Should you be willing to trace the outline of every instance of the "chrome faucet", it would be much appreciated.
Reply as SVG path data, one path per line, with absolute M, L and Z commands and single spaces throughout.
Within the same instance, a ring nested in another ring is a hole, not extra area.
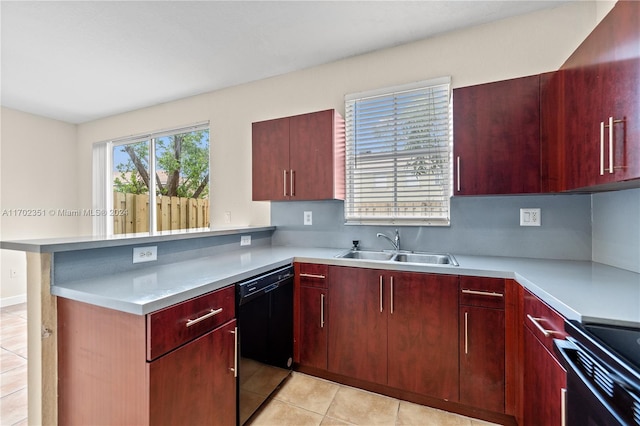
M 388 240 L 393 246 L 396 252 L 400 252 L 400 238 L 399 234 L 398 229 L 395 229 L 395 238 L 393 239 L 382 233 L 378 233 L 376 234 L 377 238 L 382 237 Z

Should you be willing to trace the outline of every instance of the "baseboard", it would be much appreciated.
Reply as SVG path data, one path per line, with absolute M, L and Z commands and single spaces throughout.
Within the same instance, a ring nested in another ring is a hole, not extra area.
M 24 303 L 27 301 L 27 297 L 25 293 L 21 295 L 13 296 L 4 298 L 0 298 L 0 307 L 5 307 L 19 304 Z

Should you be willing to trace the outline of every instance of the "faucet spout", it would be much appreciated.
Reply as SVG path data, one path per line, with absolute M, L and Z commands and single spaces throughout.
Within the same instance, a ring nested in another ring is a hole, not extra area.
M 394 239 L 392 239 L 388 236 L 382 233 L 378 233 L 377 232 L 376 237 L 380 238 L 381 237 L 387 239 L 393 246 L 395 251 L 398 252 L 400 251 L 400 238 L 399 233 L 397 228 L 395 231 L 395 235 Z

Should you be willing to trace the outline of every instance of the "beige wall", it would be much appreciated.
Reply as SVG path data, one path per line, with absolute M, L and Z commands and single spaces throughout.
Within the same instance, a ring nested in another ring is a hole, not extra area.
M 594 27 L 604 6 L 581 1 L 565 6 L 448 34 L 414 43 L 231 88 L 79 125 L 78 159 L 81 184 L 79 198 L 82 206 L 91 206 L 91 145 L 99 141 L 206 120 L 211 121 L 212 226 L 224 225 L 224 212 L 231 212 L 232 224 L 269 224 L 269 203 L 251 201 L 251 122 L 260 120 L 330 108 L 344 110 L 344 94 L 448 75 L 452 75 L 452 85 L 457 87 L 556 70 Z M 91 224 L 87 220 L 81 229 L 90 233 Z
M 78 191 L 77 186 L 77 138 L 75 125 L 32 115 L 2 107 L 1 113 L 0 152 L 0 239 L 5 240 L 15 240 L 76 235 L 79 231 L 79 224 L 76 218 L 53 215 L 48 210 L 77 208 Z M 26 292 L 26 258 L 24 253 L 5 250 L 0 250 L 0 304 L 6 305 L 24 299 Z M 11 215 L 12 209 L 25 209 L 40 210 L 45 214 L 41 216 Z
M 268 202 L 251 202 L 251 122 L 260 120 L 330 108 L 343 112 L 345 94 L 448 75 L 452 77 L 453 86 L 458 87 L 556 70 L 615 3 L 611 2 L 576 1 L 561 7 L 501 21 L 284 75 L 123 114 L 75 126 L 2 108 L 2 162 L 0 206 L 4 208 L 61 208 L 80 209 L 92 207 L 92 144 L 114 138 L 209 120 L 211 124 L 211 144 L 212 226 L 224 226 L 224 213 L 230 212 L 233 225 L 260 225 L 270 223 Z M 21 239 L 90 234 L 93 230 L 90 218 L 49 217 L 41 218 L 3 218 L 0 230 L 2 239 Z M 2 251 L 2 298 L 24 294 L 24 254 Z M 10 269 L 18 270 L 18 277 L 9 278 Z

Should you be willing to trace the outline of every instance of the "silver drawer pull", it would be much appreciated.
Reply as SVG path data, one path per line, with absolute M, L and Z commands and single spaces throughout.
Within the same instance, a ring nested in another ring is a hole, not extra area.
M 553 334 L 558 333 L 555 331 L 546 329 L 538 322 L 544 320 L 544 318 L 535 318 L 533 317 L 529 314 L 527 314 L 527 318 L 533 323 L 540 332 L 542 332 L 545 337 L 549 337 Z
M 484 296 L 497 297 L 503 297 L 503 293 L 491 292 L 481 291 L 466 289 L 461 289 L 462 293 L 467 294 Z
M 323 279 L 327 278 L 323 275 L 312 274 L 304 273 L 300 273 L 299 276 L 301 277 L 310 278 Z
M 229 332 L 234 335 L 234 366 L 228 369 L 234 373 L 234 378 L 238 378 L 238 356 L 237 352 L 238 348 L 238 331 L 236 326 L 233 331 Z
M 214 316 L 222 312 L 224 308 L 220 308 L 215 310 L 211 308 L 210 312 L 198 318 L 191 320 L 191 319 L 187 321 L 186 326 L 187 327 L 189 327 L 209 318 Z

